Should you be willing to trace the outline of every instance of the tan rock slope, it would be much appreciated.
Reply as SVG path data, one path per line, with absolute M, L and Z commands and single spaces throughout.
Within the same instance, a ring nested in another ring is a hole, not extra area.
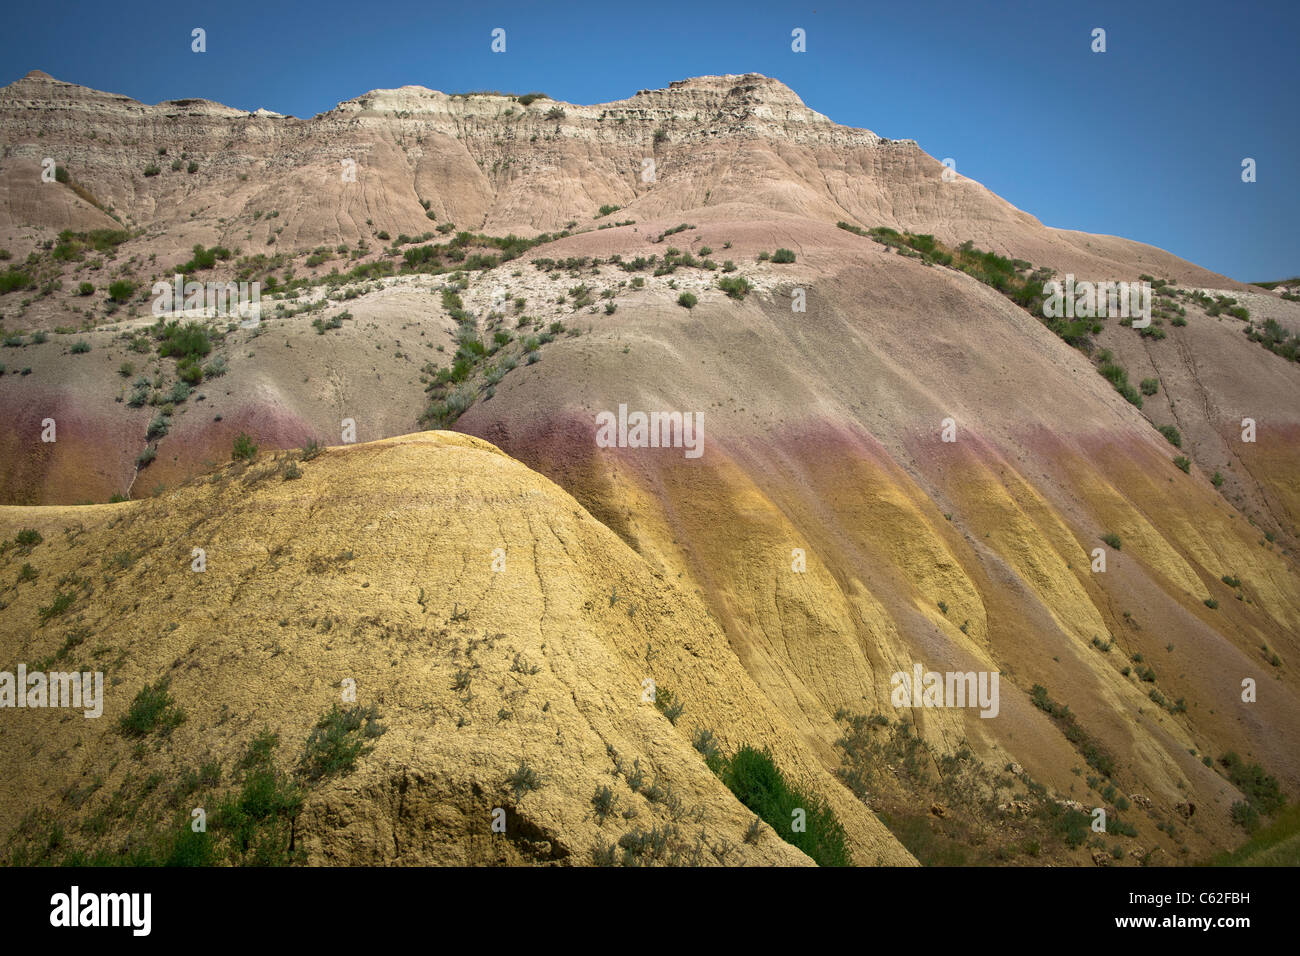
M 7 553 L 5 575 L 30 562 L 41 576 L 7 599 L 0 642 L 5 666 L 55 655 L 70 629 L 84 635 L 60 667 L 104 669 L 108 686 L 102 718 L 60 710 L 7 711 L 0 743 L 0 831 L 7 835 L 32 811 L 47 807 L 83 842 L 72 823 L 113 806 L 114 795 L 156 772 L 172 782 L 185 767 L 217 759 L 230 775 L 253 734 L 267 727 L 287 742 L 300 741 L 354 680 L 357 702 L 377 705 L 387 730 L 356 772 L 312 795 L 298 820 L 295 838 L 313 864 L 591 862 L 591 850 L 628 832 L 673 826 L 696 863 L 801 864 L 809 860 L 766 828 L 753 845 L 743 839 L 752 817 L 711 773 L 689 741 L 693 727 L 712 726 L 728 744 L 769 745 L 783 765 L 828 794 L 845 823 L 860 863 L 910 860 L 879 822 L 827 775 L 795 728 L 763 698 L 698 600 L 671 585 L 561 490 L 477 439 L 439 431 L 327 451 L 285 481 L 278 460 L 234 467 L 157 499 L 112 506 L 0 510 L 0 535 L 32 527 L 46 539 L 21 558 Z M 187 719 L 169 736 L 135 752 L 117 726 L 140 687 L 164 679 Z M 687 704 L 675 726 L 642 696 L 647 677 Z M 74 604 L 55 618 L 40 619 L 65 577 L 81 581 Z M 540 775 L 540 787 L 516 798 L 506 781 L 523 761 Z M 590 801 L 602 785 L 614 789 L 618 810 L 602 826 Z M 131 823 L 115 819 L 98 848 L 130 844 Z M 634 766 L 663 792 L 653 801 L 627 785 Z M 138 827 L 166 800 L 165 787 L 144 799 L 132 822 Z M 493 839 L 492 812 L 507 809 L 507 838 Z M 206 571 L 191 570 L 194 547 L 206 552 Z M 73 809 L 68 790 L 90 791 Z

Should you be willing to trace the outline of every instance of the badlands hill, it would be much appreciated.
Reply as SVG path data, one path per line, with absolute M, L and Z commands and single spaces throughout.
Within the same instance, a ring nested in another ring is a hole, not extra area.
M 1 91 L 0 242 L 6 250 L 0 486 L 2 668 L 52 658 L 108 664 L 106 721 L 33 711 L 5 727 L 0 838 L 24 860 L 60 825 L 78 852 L 118 852 L 126 829 L 142 842 L 185 800 L 142 785 L 220 764 L 213 800 L 229 791 L 263 727 L 280 735 L 275 767 L 284 774 L 348 676 L 388 728 L 350 773 L 312 782 L 293 830 L 312 862 L 592 862 L 607 842 L 673 824 L 679 860 L 770 863 L 808 859 L 751 818 L 707 759 L 752 744 L 836 812 L 855 862 L 1186 862 L 1240 843 L 1249 814 L 1275 810 L 1269 779 L 1293 800 L 1300 767 L 1286 729 L 1300 725 L 1300 579 L 1297 568 L 1300 307 L 1285 289 L 1249 288 L 1138 242 L 1050 229 L 905 142 L 835 125 L 777 81 L 755 75 L 699 78 L 596 107 L 497 94 L 446 95 L 416 87 L 369 93 L 308 121 L 187 100 L 150 106 L 33 74 Z M 1093 280 L 1152 280 L 1159 290 L 1151 329 L 1109 317 L 1075 327 L 1049 324 L 1020 293 L 1065 272 Z M 198 280 L 261 280 L 263 321 L 254 328 L 194 311 L 169 330 L 151 311 L 150 285 L 180 272 Z M 890 676 L 917 664 L 934 671 L 998 671 L 1000 711 L 894 707 Z M 620 408 L 701 415 L 704 449 L 599 447 L 596 417 Z M 137 695 L 164 680 L 187 720 L 141 744 L 118 727 Z M 674 722 L 638 696 L 647 676 L 686 706 Z M 335 448 L 298 466 L 279 453 L 316 439 Z M 263 449 L 252 465 L 228 465 L 241 432 Z M 513 843 L 493 839 L 488 824 L 493 807 L 507 807 Z M 511 784 L 525 759 L 544 784 L 522 794 Z M 1079 824 L 1097 806 L 1113 821 L 1103 838 Z M 216 553 L 203 576 L 188 570 L 193 547 Z M 619 795 L 619 815 L 596 812 L 603 785 Z M 42 182 L 44 159 L 64 172 Z M 490 571 L 498 547 L 510 571 Z

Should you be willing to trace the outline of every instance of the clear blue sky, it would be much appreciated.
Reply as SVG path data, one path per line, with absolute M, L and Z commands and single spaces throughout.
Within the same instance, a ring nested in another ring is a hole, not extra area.
M 889 138 L 907 138 L 1048 224 L 1146 241 L 1242 281 L 1300 275 L 1300 131 L 1298 125 L 1300 2 L 1293 0 L 1066 2 L 1059 0 L 955 0 L 650 3 L 627 0 L 495 3 L 386 0 L 282 4 L 267 0 L 220 0 L 199 4 L 150 2 L 12 3 L 0 41 L 0 84 L 38 68 L 64 80 L 152 102 L 192 96 L 308 117 L 371 89 L 416 84 L 440 90 L 540 91 L 573 103 L 602 103 L 697 74 L 759 72 L 785 81 L 811 107 L 846 125 L 868 128 Z M 789 34 L 795 26 L 807 30 L 807 53 L 792 53 Z M 207 29 L 207 53 L 190 53 L 190 30 Z M 490 52 L 490 31 L 507 29 L 507 53 Z M 1092 28 L 1107 30 L 1107 53 L 1090 52 Z M 1241 183 L 1242 158 L 1256 159 L 1258 182 Z

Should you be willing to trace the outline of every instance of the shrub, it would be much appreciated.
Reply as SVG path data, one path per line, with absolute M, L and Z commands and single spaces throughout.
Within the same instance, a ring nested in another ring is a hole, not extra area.
M 73 354 L 83 354 L 87 353 L 92 349 L 88 341 L 83 340 L 79 340 L 70 347 L 70 352 Z
M 743 276 L 723 276 L 718 281 L 718 287 L 730 297 L 737 300 L 742 299 L 750 292 L 752 287 Z
M 1213 609 L 1217 609 L 1219 606 L 1218 600 L 1213 598 L 1205 599 L 1204 603 L 1208 608 Z
M 151 441 L 165 436 L 169 430 L 170 424 L 170 417 L 160 411 L 151 421 L 147 429 L 146 440 Z
M 1277 779 L 1267 774 L 1259 763 L 1247 765 L 1235 752 L 1229 751 L 1219 758 L 1219 762 L 1225 768 L 1230 782 L 1242 792 L 1251 806 L 1266 815 L 1272 815 L 1284 807 L 1285 801 Z
M 151 164 L 146 166 L 143 172 L 145 177 L 153 177 L 159 175 L 162 169 L 156 164 Z
M 1217 488 L 1221 487 L 1225 482 L 1224 478 L 1217 469 L 1211 479 L 1213 486 Z
M 203 374 L 203 370 L 195 359 L 186 357 L 177 363 L 177 374 L 181 381 L 189 385 L 196 385 L 202 380 Z
M 1106 533 L 1101 536 L 1101 540 L 1115 550 L 1121 550 L 1121 540 L 1118 535 L 1111 533 Z
M 122 717 L 119 723 L 119 733 L 126 737 L 141 738 L 156 732 L 167 735 L 185 720 L 185 715 L 168 693 L 168 678 L 163 678 L 154 685 L 145 685 L 134 698 L 127 714 Z
M 21 529 L 15 537 L 15 542 L 19 547 L 30 548 L 36 546 L 43 542 L 43 537 L 39 532 L 34 529 Z
M 128 280 L 116 280 L 110 284 L 108 290 L 110 299 L 115 302 L 119 303 L 123 303 L 127 302 L 134 291 L 136 285 Z
M 234 439 L 232 454 L 232 460 L 236 460 L 251 461 L 256 455 L 257 451 L 257 447 L 247 433 L 242 432 Z
M 719 773 L 723 765 L 725 758 L 722 752 L 720 744 L 712 730 L 701 728 L 696 731 L 693 738 L 693 744 L 695 748 L 704 758 L 707 766 L 715 773 Z
M 507 777 L 507 784 L 517 801 L 528 793 L 541 787 L 542 781 L 540 777 L 527 763 L 526 759 L 521 761 L 520 766 Z
M 684 703 L 675 699 L 674 695 L 666 688 L 658 688 L 655 694 L 655 707 L 661 711 L 674 726 L 685 708 Z
M 1181 470 L 1186 473 L 1190 473 L 1190 460 L 1185 456 L 1179 456 L 1173 459 L 1173 463 Z
M 617 797 L 609 786 L 603 785 L 598 787 L 591 802 L 602 825 L 606 818 L 616 809 Z
M 851 864 L 845 832 L 829 805 L 819 796 L 789 783 L 776 765 L 770 753 L 744 745 L 723 765 L 720 777 L 742 803 L 766 822 L 785 840 L 803 851 L 821 866 L 847 866 Z M 792 827 L 796 809 L 804 812 L 805 832 L 795 832 Z
M 687 292 L 682 292 L 677 299 L 677 304 L 688 309 L 692 309 L 698 303 L 698 299 L 694 294 Z
M 1168 442 L 1176 447 L 1181 447 L 1181 437 L 1177 427 L 1170 425 L 1163 425 L 1156 428 Z
M 299 774 L 307 780 L 314 782 L 339 774 L 345 775 L 352 772 L 358 759 L 374 749 L 366 742 L 381 736 L 387 729 L 378 723 L 379 715 L 376 705 L 372 704 L 367 708 L 359 705 L 343 710 L 335 703 L 330 712 L 319 720 L 308 739 L 298 767 Z
M 160 334 L 162 339 L 158 351 L 160 356 L 181 359 L 197 359 L 207 355 L 211 350 L 211 345 L 207 330 L 198 322 L 189 322 L 182 327 L 178 321 L 174 320 L 164 326 L 160 323 L 155 328 L 155 334 Z
M 1236 801 L 1230 809 L 1230 816 L 1233 822 L 1248 833 L 1252 833 L 1258 829 L 1260 821 L 1259 815 L 1255 808 L 1246 801 Z
M 273 763 L 272 752 L 278 745 L 278 736 L 266 730 L 254 737 L 236 768 L 243 773 L 241 789 L 222 800 L 214 811 L 212 832 L 223 835 L 233 863 L 259 865 L 287 865 L 300 857 L 301 853 L 290 849 L 293 835 L 292 822 L 302 804 L 303 794 Z
M 95 288 L 92 282 L 84 281 L 79 284 L 78 291 L 80 296 L 89 296 L 93 294 Z
M 1156 378 L 1147 378 L 1140 381 L 1140 390 L 1143 395 L 1152 396 L 1158 392 L 1159 386 L 1159 380 Z
M 794 251 L 784 248 L 779 248 L 773 253 L 771 261 L 776 264 L 786 264 L 795 262 L 796 258 Z

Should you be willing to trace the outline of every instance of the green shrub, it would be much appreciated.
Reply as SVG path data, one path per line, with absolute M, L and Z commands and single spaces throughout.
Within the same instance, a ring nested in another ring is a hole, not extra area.
M 1251 806 L 1264 815 L 1271 815 L 1282 809 L 1286 802 L 1276 778 L 1268 775 L 1258 763 L 1248 765 L 1232 750 L 1220 757 L 1219 762 L 1226 771 L 1230 782 L 1242 792 Z
M 257 451 L 257 447 L 253 442 L 250 436 L 241 431 L 234 441 L 232 453 L 232 460 L 241 461 L 251 461 L 256 455 Z
M 1190 460 L 1185 456 L 1179 456 L 1173 459 L 1173 462 L 1178 468 L 1186 473 L 1190 473 Z
M 692 741 L 695 748 L 704 757 L 706 764 L 715 774 L 720 773 L 725 760 L 720 744 L 712 730 L 701 728 L 696 731 Z
M 80 296 L 89 296 L 93 294 L 95 289 L 94 284 L 88 281 L 84 281 L 79 284 L 78 291 Z
M 298 768 L 299 774 L 308 781 L 315 782 L 336 775 L 346 775 L 352 772 L 358 759 L 374 749 L 367 741 L 375 739 L 387 731 L 378 721 L 380 716 L 374 703 L 367 708 L 359 705 L 343 710 L 335 703 L 330 712 L 319 720 L 309 737 Z
M 90 343 L 85 340 L 79 340 L 70 347 L 71 354 L 83 354 L 88 353 L 91 349 Z
M 202 368 L 195 359 L 187 357 L 181 360 L 177 363 L 177 374 L 180 380 L 188 385 L 196 385 L 202 380 L 203 374 Z
M 1101 536 L 1101 540 L 1115 550 L 1121 550 L 1121 540 L 1118 535 L 1111 533 L 1106 533 Z
M 1159 379 L 1155 378 L 1147 378 L 1140 381 L 1140 390 L 1143 395 L 1152 396 L 1158 392 L 1159 386 Z
M 160 411 L 151 421 L 147 429 L 146 440 L 151 441 L 163 437 L 168 433 L 171 421 L 169 416 Z
M 254 737 L 237 766 L 237 772 L 242 775 L 241 788 L 218 803 L 212 818 L 212 832 L 219 835 L 230 861 L 238 865 L 281 866 L 294 862 L 301 856 L 301 849 L 291 850 L 293 822 L 303 802 L 303 794 L 286 775 L 276 769 L 271 755 L 278 744 L 278 736 L 267 730 Z
M 606 818 L 615 811 L 617 803 L 617 797 L 609 786 L 603 785 L 598 787 L 591 801 L 600 823 L 603 824 Z
M 131 281 L 122 279 L 112 282 L 109 286 L 108 292 L 111 300 L 118 303 L 124 303 L 128 301 L 135 289 L 135 285 Z
M 543 782 L 540 776 L 527 764 L 526 760 L 521 760 L 520 766 L 507 777 L 507 784 L 517 801 L 523 798 L 527 793 L 540 788 Z
M 778 248 L 772 255 L 771 261 L 776 264 L 786 264 L 795 262 L 796 258 L 795 253 L 791 250 L 784 248 Z
M 784 839 L 804 852 L 821 866 L 850 866 L 851 860 L 844 830 L 828 804 L 819 796 L 789 783 L 776 765 L 770 753 L 743 745 L 722 767 L 721 778 L 741 802 L 765 821 Z M 792 827 L 796 810 L 804 810 L 805 831 L 796 833 Z
M 31 548 L 43 542 L 43 537 L 39 532 L 34 529 L 21 529 L 15 537 L 15 543 L 19 546 L 25 548 Z
M 750 292 L 752 287 L 743 276 L 723 276 L 718 281 L 718 287 L 730 297 L 736 299 L 742 299 Z
M 1253 833 L 1259 828 L 1260 818 L 1258 811 L 1250 804 L 1244 801 L 1236 801 L 1230 809 L 1230 816 L 1233 822 L 1248 833 Z
M 142 738 L 154 733 L 169 734 L 187 718 L 168 693 L 168 678 L 163 678 L 154 685 L 145 685 L 134 698 L 127 713 L 120 720 L 118 730 L 125 737 Z
M 1156 428 L 1168 442 L 1176 447 L 1181 447 L 1181 436 L 1177 428 L 1171 425 L 1163 425 Z
M 682 292 L 677 299 L 677 304 L 688 309 L 692 309 L 698 303 L 698 299 L 694 294 L 687 292 Z

